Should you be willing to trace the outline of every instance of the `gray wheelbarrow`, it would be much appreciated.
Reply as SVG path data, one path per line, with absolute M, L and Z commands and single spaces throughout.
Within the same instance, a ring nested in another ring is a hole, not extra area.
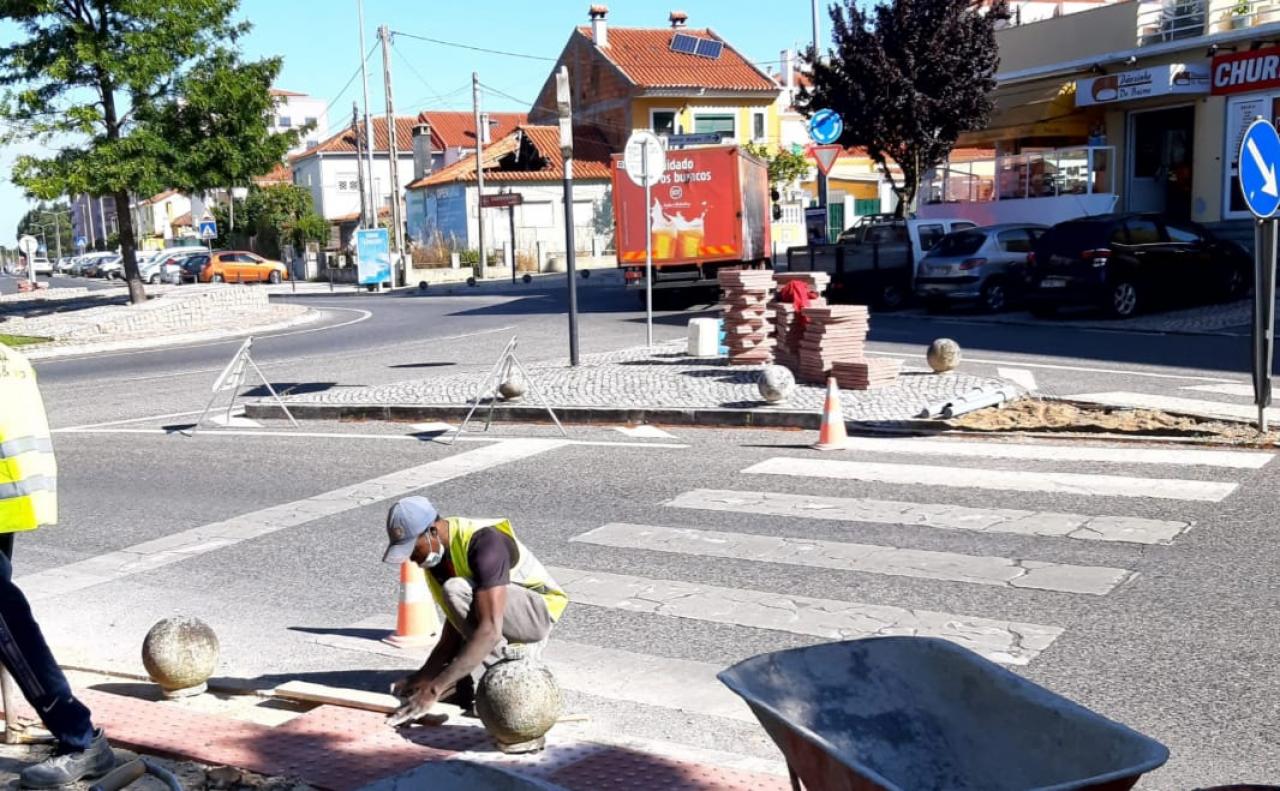
M 1142 774 L 1166 763 L 1168 751 L 1162 744 L 1022 678 L 960 646 L 939 638 L 883 637 L 825 644 L 755 656 L 719 673 L 720 680 L 744 699 L 786 757 L 793 788 L 814 791 L 1029 791 L 1075 791 L 1081 789 L 1120 791 L 1131 788 Z

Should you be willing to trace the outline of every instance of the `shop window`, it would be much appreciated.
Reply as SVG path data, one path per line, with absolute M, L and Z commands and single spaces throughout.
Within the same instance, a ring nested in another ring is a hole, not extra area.
M 736 120 L 734 114 L 728 114 L 700 114 L 695 116 L 694 123 L 694 132 L 698 134 L 711 133 L 720 133 L 722 138 L 736 138 Z

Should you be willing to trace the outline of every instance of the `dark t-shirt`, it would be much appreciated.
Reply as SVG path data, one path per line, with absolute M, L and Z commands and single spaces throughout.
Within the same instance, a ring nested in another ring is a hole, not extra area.
M 485 527 L 476 531 L 469 546 L 467 556 L 476 590 L 483 590 L 510 584 L 510 570 L 518 560 L 518 550 L 515 541 L 505 533 L 493 527 Z M 457 575 L 446 554 L 446 560 L 430 570 L 437 581 L 442 584 L 448 579 Z

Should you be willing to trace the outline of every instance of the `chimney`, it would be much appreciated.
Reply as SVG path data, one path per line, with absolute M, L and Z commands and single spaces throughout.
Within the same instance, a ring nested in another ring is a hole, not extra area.
M 673 29 L 685 28 L 688 19 L 688 15 L 685 11 L 673 10 L 669 16 L 669 20 Z
M 413 133 L 413 180 L 421 179 L 432 171 L 433 165 L 431 145 L 431 128 L 429 123 L 421 122 L 414 126 Z
M 780 58 L 782 65 L 782 77 L 783 87 L 787 89 L 795 89 L 795 64 L 792 51 L 788 49 L 781 50 Z
M 480 131 L 480 140 L 482 146 L 487 146 L 491 144 L 491 134 L 493 123 L 488 112 L 482 112 L 480 115 L 481 130 Z
M 608 35 L 606 19 L 608 12 L 608 7 L 604 5 L 591 5 L 589 11 L 589 16 L 591 20 L 592 36 L 594 43 L 599 47 L 604 47 L 608 46 Z

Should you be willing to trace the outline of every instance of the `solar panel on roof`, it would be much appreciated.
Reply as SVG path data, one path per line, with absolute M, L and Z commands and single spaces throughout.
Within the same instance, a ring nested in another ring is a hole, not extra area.
M 717 40 L 705 39 L 697 39 L 696 55 L 711 59 L 717 59 L 721 56 L 723 48 L 723 43 Z
M 687 34 L 677 33 L 672 39 L 670 46 L 671 50 L 687 54 L 695 54 L 699 45 L 699 38 Z

